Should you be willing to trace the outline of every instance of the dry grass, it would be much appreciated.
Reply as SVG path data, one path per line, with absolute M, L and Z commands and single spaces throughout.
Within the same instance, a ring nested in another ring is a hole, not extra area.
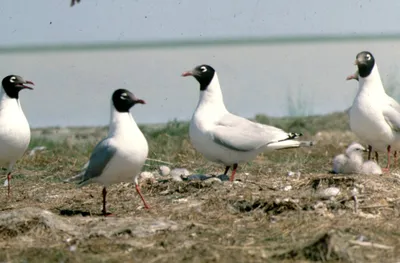
M 114 216 L 105 218 L 100 215 L 101 205 L 101 186 L 93 185 L 80 189 L 71 184 L 63 183 L 63 179 L 75 174 L 87 160 L 93 146 L 106 131 L 102 128 L 62 130 L 58 129 L 37 130 L 31 147 L 38 145 L 47 145 L 48 149 L 33 156 L 26 155 L 18 164 L 12 183 L 13 196 L 10 200 L 6 199 L 6 186 L 1 189 L 0 218 L 0 262 L 294 262 L 394 262 L 399 260 L 400 236 L 398 225 L 400 193 L 397 189 L 400 181 L 397 169 L 382 176 L 340 176 L 329 174 L 332 156 L 344 150 L 347 145 L 356 139 L 351 133 L 340 127 L 335 131 L 325 131 L 329 126 L 322 125 L 338 119 L 346 121 L 344 114 L 310 119 L 283 120 L 281 126 L 295 131 L 301 123 L 314 123 L 313 130 L 306 130 L 307 137 L 318 141 L 314 148 L 280 151 L 266 156 L 260 155 L 255 161 L 240 166 L 236 183 L 172 182 L 167 180 L 153 184 L 143 184 L 142 191 L 152 208 L 148 211 L 144 210 L 132 184 L 118 184 L 109 188 L 108 207 Z M 150 144 L 151 153 L 149 157 L 174 163 L 175 167 L 184 167 L 195 173 L 203 172 L 218 174 L 223 171 L 223 167 L 208 162 L 195 152 L 188 141 L 186 124 L 172 122 L 165 128 L 143 127 Z M 334 198 L 326 201 L 320 198 L 319 191 L 331 186 L 339 187 L 342 192 Z M 355 212 L 355 203 L 351 192 L 355 187 L 358 191 L 358 208 Z M 146 169 L 152 171 L 157 169 L 157 164 L 150 162 Z M 287 175 L 288 171 L 301 172 L 300 177 Z M 283 190 L 290 185 L 291 190 Z

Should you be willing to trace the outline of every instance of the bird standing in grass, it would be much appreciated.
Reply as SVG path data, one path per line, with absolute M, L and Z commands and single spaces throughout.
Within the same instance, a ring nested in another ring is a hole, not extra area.
M 210 65 L 200 65 L 191 70 L 183 73 L 182 76 L 192 76 L 200 83 L 200 94 L 199 101 L 191 120 L 189 132 L 190 139 L 195 149 L 201 153 L 210 161 L 225 164 L 225 176 L 232 165 L 233 170 L 229 181 L 233 181 L 239 163 L 249 161 L 255 158 L 259 153 L 282 149 L 295 148 L 303 146 L 311 146 L 314 142 L 304 141 L 297 141 L 296 138 L 302 135 L 298 133 L 289 133 L 275 127 L 256 123 L 244 118 L 231 114 L 225 107 L 222 93 L 216 71 Z
M 113 92 L 111 103 L 111 116 L 108 136 L 97 144 L 90 157 L 89 163 L 84 173 L 82 174 L 79 186 L 83 186 L 95 182 L 103 185 L 103 207 L 102 214 L 109 215 L 106 211 L 106 199 L 107 191 L 106 187 L 115 183 L 126 182 L 130 182 L 134 179 L 136 190 L 143 202 L 145 208 L 149 208 L 144 198 L 141 193 L 138 182 L 138 176 L 144 164 L 148 154 L 148 143 L 129 111 L 135 104 L 146 104 L 143 100 L 136 98 L 130 91 L 123 89 L 119 89 Z
M 347 76 L 346 80 L 351 80 L 353 79 L 359 81 L 359 76 L 358 69 L 355 73 L 348 76 Z M 372 159 L 371 158 L 372 150 L 373 150 L 371 145 L 368 145 L 368 160 Z M 397 165 L 397 152 L 395 149 L 394 154 L 394 164 Z M 375 160 L 378 164 L 379 155 L 377 151 L 373 151 L 375 152 Z M 387 95 L 389 101 L 392 100 L 394 100 L 389 96 Z
M 24 89 L 33 89 L 32 87 L 25 85 L 27 84 L 34 85 L 33 82 L 24 80 L 23 78 L 17 75 L 9 75 L 2 80 L 2 87 L 0 93 L 0 166 L 7 168 L 7 175 L 8 197 L 10 197 L 11 191 L 11 173 L 17 160 L 22 157 L 29 145 L 31 136 L 30 126 L 23 112 L 19 98 L 19 92 Z
M 387 166 L 383 169 L 387 171 L 390 169 L 390 156 L 391 150 L 397 150 L 400 146 L 400 105 L 392 98 L 386 94 L 381 80 L 378 68 L 373 55 L 369 51 L 364 51 L 357 54 L 355 63 L 358 68 L 358 75 L 348 76 L 347 80 L 353 78 L 359 80 L 359 89 L 349 113 L 351 130 L 361 139 L 369 144 L 375 151 L 387 151 Z

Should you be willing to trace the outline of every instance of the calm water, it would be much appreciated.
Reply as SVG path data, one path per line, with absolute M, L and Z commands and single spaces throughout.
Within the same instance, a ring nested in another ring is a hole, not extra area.
M 175 119 L 189 120 L 197 102 L 199 90 L 195 79 L 179 77 L 182 72 L 202 63 L 208 63 L 217 70 L 223 91 L 225 102 L 229 110 L 246 117 L 253 117 L 257 112 L 273 116 L 280 116 L 298 113 L 307 114 L 322 114 L 343 110 L 350 106 L 357 89 L 356 81 L 345 82 L 345 77 L 355 71 L 354 60 L 357 53 L 362 50 L 370 50 L 375 56 L 383 79 L 397 76 L 397 63 L 400 59 L 400 41 L 387 41 L 383 42 L 359 42 L 253 46 L 239 46 L 167 49 L 80 52 L 17 54 L 0 55 L 0 75 L 17 74 L 36 83 L 35 91 L 22 91 L 21 100 L 24 111 L 33 127 L 54 126 L 79 126 L 104 125 L 108 123 L 111 93 L 118 88 L 125 88 L 130 90 L 138 97 L 146 100 L 147 104 L 135 107 L 132 112 L 138 123 L 160 123 Z

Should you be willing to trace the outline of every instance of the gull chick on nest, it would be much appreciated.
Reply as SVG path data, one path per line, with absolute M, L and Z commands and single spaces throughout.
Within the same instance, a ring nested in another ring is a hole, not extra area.
M 344 154 L 337 155 L 333 160 L 333 172 L 337 174 L 359 174 L 374 175 L 378 175 L 382 174 L 382 170 L 378 164 L 371 160 L 364 162 L 363 161 L 362 153 L 367 151 L 363 146 L 358 143 L 353 143 L 349 145 Z

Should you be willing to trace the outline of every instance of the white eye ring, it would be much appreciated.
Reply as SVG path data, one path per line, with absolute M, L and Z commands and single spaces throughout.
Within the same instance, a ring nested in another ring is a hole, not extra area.
M 125 100 L 126 100 L 128 96 L 127 93 L 122 93 L 120 97 L 120 99 Z
M 366 58 L 368 61 L 371 60 L 371 55 L 370 54 L 366 54 Z
M 15 82 L 16 78 L 17 77 L 13 76 L 10 78 L 10 82 L 13 83 Z
M 207 71 L 207 68 L 205 66 L 201 66 L 200 68 L 203 73 Z

